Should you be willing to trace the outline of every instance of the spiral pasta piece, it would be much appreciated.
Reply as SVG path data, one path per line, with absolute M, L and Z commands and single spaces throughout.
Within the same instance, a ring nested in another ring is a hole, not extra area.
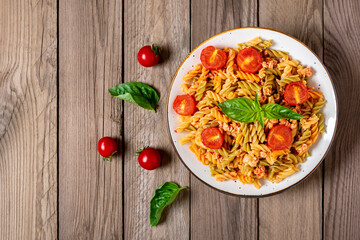
M 245 43 L 247 46 L 255 46 L 263 41 L 261 39 L 259 36 L 256 37 L 250 40 Z
M 215 108 L 212 108 L 211 111 L 211 115 L 219 121 L 223 123 L 227 123 L 231 121 L 230 120 L 227 116 L 223 114 Z
M 299 66 L 299 61 L 295 60 L 290 60 L 288 59 L 286 60 L 282 62 L 281 62 L 277 65 L 278 69 L 282 70 L 286 67 L 288 66 L 293 67 L 297 69 L 298 64 Z
M 311 130 L 309 129 L 305 130 L 304 132 L 297 141 L 293 143 L 293 146 L 296 148 L 307 142 L 311 135 Z
M 256 74 L 250 73 L 246 73 L 242 71 L 237 71 L 236 77 L 241 79 L 243 80 L 247 80 L 257 82 L 261 81 L 260 80 L 259 76 Z
M 274 179 L 271 179 L 271 181 L 274 181 L 272 182 L 278 183 L 287 177 L 295 173 L 296 171 L 296 167 L 294 166 L 295 167 L 290 167 L 281 171 L 276 175 Z
M 261 52 L 266 49 L 270 47 L 271 45 L 272 47 L 272 44 L 270 40 L 266 40 L 262 42 L 261 42 L 254 46 L 252 47 L 254 48 L 260 52 Z
M 309 139 L 309 143 L 308 141 L 307 143 L 309 147 L 312 143 L 314 143 L 318 137 L 319 133 L 318 122 L 317 120 L 311 127 L 311 135 Z
M 190 82 L 190 80 L 191 80 L 195 77 L 199 75 L 202 71 L 202 66 L 199 64 L 197 65 L 185 75 L 184 74 L 183 81 L 186 82 Z
M 260 52 L 267 48 L 268 48 L 273 45 L 272 44 L 270 40 L 266 40 L 264 41 L 259 37 L 257 37 L 245 43 L 239 43 L 238 46 L 239 49 L 243 49 L 248 47 L 252 47 L 259 51 Z
M 238 83 L 238 87 L 241 88 L 243 88 L 255 91 L 255 92 L 259 92 L 261 90 L 261 86 L 255 83 L 244 81 L 239 81 Z
M 226 65 L 226 74 L 228 78 L 232 79 L 236 78 L 235 74 L 234 73 L 234 67 L 236 54 L 234 50 L 233 49 L 229 49 L 228 59 Z
M 182 145 L 187 144 L 185 143 L 191 142 L 195 137 L 195 133 L 197 132 L 193 131 L 187 134 L 183 137 L 179 139 L 179 143 Z
M 213 149 L 213 151 L 217 153 L 226 158 L 227 156 L 228 158 L 229 154 L 227 150 L 223 147 L 219 149 Z
M 253 124 L 251 124 L 250 127 L 250 140 L 251 138 L 250 142 L 254 143 L 258 143 L 259 142 L 257 132 L 257 127 Z
M 256 121 L 255 124 L 257 135 L 257 137 L 260 143 L 262 143 L 266 141 L 266 136 L 264 130 L 264 128 L 260 125 L 258 121 Z
M 320 113 L 318 114 L 317 115 L 319 119 L 319 124 L 318 122 L 319 127 L 319 131 L 321 134 L 325 132 L 325 127 L 323 114 Z
M 307 118 L 302 118 L 300 121 L 300 123 L 301 127 L 305 130 L 310 128 L 310 126 L 318 122 L 319 119 L 317 115 L 316 116 L 315 114 L 310 117 L 306 119 Z
M 286 155 L 286 158 L 294 163 L 303 163 L 305 160 L 305 158 L 298 155 L 295 155 L 291 153 L 290 153 Z
M 240 126 L 241 131 L 243 136 L 244 136 L 243 141 L 244 146 L 246 142 L 247 143 L 251 141 L 250 134 L 250 130 L 248 126 L 248 123 L 241 123 Z
M 222 80 L 220 76 L 215 76 L 214 79 L 214 84 L 213 89 L 215 93 L 219 93 L 221 90 L 222 85 L 221 87 Z
M 254 182 L 254 178 L 253 178 L 249 176 L 241 175 L 237 177 L 239 178 L 238 179 L 244 184 L 252 184 Z
M 326 101 L 324 99 L 320 99 L 319 101 L 315 103 L 313 108 L 312 110 L 312 114 L 317 114 L 321 109 L 324 105 Z
M 298 75 L 295 75 L 291 76 L 283 76 L 279 82 L 278 80 L 278 84 L 283 87 L 287 84 L 292 82 L 296 82 L 301 81 L 300 77 Z
M 310 96 L 310 98 L 312 98 L 314 100 L 318 100 L 323 98 L 323 96 L 322 92 L 312 90 L 308 91 L 308 92 Z
M 231 153 L 226 157 L 224 157 L 224 159 L 221 163 L 222 169 L 225 169 L 229 163 L 233 161 L 238 154 L 238 151 L 235 151 Z
M 212 114 L 208 114 L 206 115 L 199 120 L 200 124 L 200 125 L 198 126 L 203 127 L 210 121 L 215 119 L 214 116 L 210 115 Z
M 234 170 L 233 172 L 223 172 L 225 173 L 215 175 L 215 179 L 218 181 L 233 180 L 237 179 L 237 174 Z
M 265 78 L 265 82 L 263 86 L 263 89 L 265 96 L 270 96 L 272 92 L 272 90 L 275 84 L 275 80 L 274 82 L 275 76 L 273 75 L 267 75 Z
M 195 96 L 195 100 L 198 101 L 203 97 L 206 87 L 206 84 L 207 82 L 203 80 L 201 81 L 199 81 L 199 85 L 197 89 L 196 88 Z
M 265 54 L 271 56 L 269 57 L 284 58 L 288 58 L 288 52 L 279 51 L 279 50 L 270 49 L 266 49 L 266 50 Z
M 183 121 L 185 122 L 181 122 L 175 130 L 177 133 L 181 133 L 182 132 L 188 127 L 189 127 L 189 126 L 191 122 L 189 121 Z

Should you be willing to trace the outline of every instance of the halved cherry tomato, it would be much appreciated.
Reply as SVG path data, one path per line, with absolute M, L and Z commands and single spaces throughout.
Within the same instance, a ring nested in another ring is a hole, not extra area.
M 196 103 L 194 98 L 190 95 L 178 95 L 175 99 L 173 104 L 173 108 L 175 111 L 177 113 L 184 116 L 189 116 L 193 114 L 196 110 Z
M 217 70 L 225 66 L 227 59 L 226 53 L 222 50 L 218 49 L 213 46 L 209 46 L 205 48 L 204 48 L 201 53 L 200 59 L 204 67 L 210 70 Z
M 204 145 L 209 148 L 214 149 L 218 149 L 222 147 L 224 139 L 223 135 L 219 129 L 215 127 L 209 127 L 205 129 L 204 129 L 201 134 L 201 140 Z
M 293 140 L 293 138 L 292 133 L 290 128 L 284 125 L 275 125 L 269 132 L 267 138 L 267 145 L 273 150 L 282 150 L 286 149 L 290 147 Z
M 293 82 L 286 85 L 284 92 L 284 100 L 290 105 L 296 105 L 305 103 L 308 99 L 309 98 L 309 94 L 307 89 L 305 85 L 301 82 Z
M 247 73 L 254 73 L 260 70 L 262 66 L 263 59 L 259 52 L 255 49 L 250 47 L 249 48 L 245 48 L 239 51 L 239 52 L 236 58 L 237 65 L 241 68 L 241 70 Z

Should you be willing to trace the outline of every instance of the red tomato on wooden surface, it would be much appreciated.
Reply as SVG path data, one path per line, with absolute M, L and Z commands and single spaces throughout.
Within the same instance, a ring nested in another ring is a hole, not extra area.
M 286 149 L 290 147 L 293 140 L 293 138 L 292 133 L 290 128 L 284 125 L 275 125 L 269 132 L 267 138 L 267 145 L 273 150 L 282 150 Z
M 153 170 L 160 166 L 161 162 L 161 156 L 159 152 L 155 149 L 150 147 L 147 147 L 141 151 L 138 157 L 138 161 L 141 167 L 147 170 Z
M 111 162 L 112 157 L 117 151 L 117 145 L 114 139 L 110 137 L 104 137 L 100 139 L 97 144 L 97 149 L 100 155 L 104 157 L 104 160 L 109 159 Z
M 159 60 L 159 49 L 157 45 L 153 44 L 152 46 L 148 45 L 141 48 L 138 53 L 137 57 L 138 61 L 142 66 L 147 67 L 151 67 L 157 64 Z
M 219 149 L 222 147 L 224 139 L 223 135 L 220 130 L 216 127 L 209 127 L 205 129 L 204 129 L 201 134 L 201 140 L 204 145 L 209 148 L 214 149 Z
M 206 68 L 210 70 L 216 70 L 220 69 L 225 66 L 227 60 L 227 56 L 225 52 L 223 50 L 215 48 L 214 46 L 208 46 L 202 50 L 200 58 L 202 65 Z
M 288 84 L 287 84 L 284 91 L 284 100 L 290 105 L 296 105 L 305 103 L 308 99 L 309 97 L 309 93 L 305 85 L 301 82 L 292 82 Z
M 239 52 L 236 58 L 237 65 L 241 68 L 241 70 L 247 73 L 254 73 L 260 70 L 262 66 L 263 59 L 259 52 L 255 49 L 250 47 L 249 48 L 245 48 L 239 51 Z
M 196 110 L 196 102 L 193 96 L 189 95 L 178 95 L 175 99 L 173 105 L 173 109 L 176 110 L 174 111 L 180 115 L 187 116 L 188 116 L 192 115 Z

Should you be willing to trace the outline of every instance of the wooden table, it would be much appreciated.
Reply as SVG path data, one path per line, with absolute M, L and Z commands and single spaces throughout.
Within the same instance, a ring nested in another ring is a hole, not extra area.
M 360 3 L 356 0 L 298 0 L 294 1 L 244 0 L 239 1 L 171 0 L 142 1 L 135 0 L 0 0 L 0 239 L 360 239 L 360 193 L 359 189 L 360 169 L 360 114 L 359 109 L 360 93 Z M 166 128 L 166 100 L 172 78 L 178 66 L 191 50 L 207 38 L 222 31 L 243 26 L 268 27 L 283 31 L 300 39 L 322 58 L 335 82 L 339 100 L 339 121 L 336 140 L 323 165 L 306 181 L 294 188 L 276 196 L 258 199 L 246 199 L 222 194 L 204 185 L 185 168 L 172 149 Z M 161 97 L 157 114 L 110 96 L 107 89 L 121 82 L 139 81 L 150 84 L 160 92 Z M 156 227 L 151 228 L 149 222 L 149 202 L 156 187 L 166 181 L 173 181 L 183 186 L 190 186 L 190 191 L 182 193 L 164 215 L 164 220 Z M 162 150 L 163 165 L 155 171 L 146 171 L 139 167 L 134 152 L 147 144 Z M 137 62 L 136 55 L 140 46 L 156 42 L 162 47 L 162 61 L 155 68 L 143 68 Z M 111 162 L 103 162 L 96 149 L 97 140 L 106 135 L 115 137 L 122 149 Z

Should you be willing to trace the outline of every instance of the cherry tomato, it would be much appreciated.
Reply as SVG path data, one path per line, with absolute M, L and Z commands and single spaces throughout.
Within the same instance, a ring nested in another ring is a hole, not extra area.
M 201 140 L 204 145 L 209 148 L 214 149 L 219 149 L 222 147 L 224 139 L 223 135 L 220 130 L 216 127 L 208 127 L 203 130 L 201 134 Z
M 153 46 L 147 45 L 145 46 L 140 49 L 137 56 L 138 61 L 142 66 L 147 67 L 151 67 L 157 64 L 159 60 L 159 49 L 157 45 L 153 44 L 151 45 Z
M 112 156 L 117 152 L 117 145 L 114 139 L 110 137 L 104 137 L 100 139 L 97 144 L 97 149 L 100 155 L 104 157 L 104 160 L 108 160 L 107 159 L 110 161 L 112 160 Z
M 152 170 L 155 169 L 160 166 L 161 162 L 161 158 L 160 154 L 156 149 L 149 147 L 148 147 L 142 150 L 141 150 L 141 151 L 138 157 L 138 161 L 141 167 L 148 170 Z
M 213 46 L 209 46 L 205 48 L 204 48 L 201 53 L 200 59 L 204 67 L 210 70 L 216 70 L 220 69 L 225 66 L 227 59 L 226 53 L 222 50 L 218 49 Z
M 308 91 L 305 85 L 301 82 L 294 82 L 287 84 L 284 91 L 284 100 L 290 105 L 295 105 L 302 104 L 306 102 L 310 96 Z
M 273 150 L 282 150 L 286 149 L 290 147 L 293 140 L 293 138 L 292 133 L 290 128 L 284 125 L 275 125 L 269 132 L 267 138 L 267 145 Z
M 180 115 L 187 116 L 188 116 L 192 115 L 196 110 L 196 103 L 194 97 L 193 97 L 190 95 L 178 95 L 175 99 L 173 105 L 173 109 L 176 110 L 174 111 Z
M 239 52 L 236 58 L 237 65 L 241 68 L 241 70 L 247 73 L 254 73 L 260 70 L 262 66 L 263 59 L 259 52 L 255 49 L 250 47 L 249 48 L 245 48 L 239 51 Z

